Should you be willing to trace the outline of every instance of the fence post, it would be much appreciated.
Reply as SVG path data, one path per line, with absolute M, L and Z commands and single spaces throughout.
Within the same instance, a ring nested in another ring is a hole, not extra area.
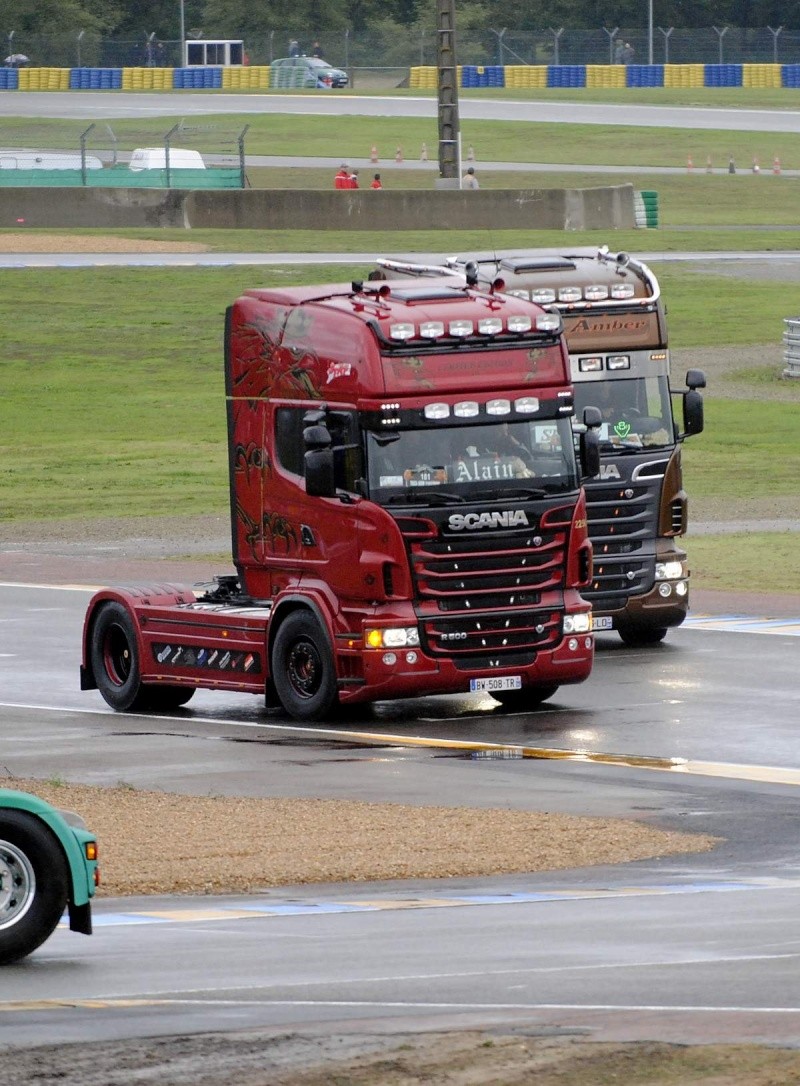
M 93 122 L 90 126 L 81 133 L 80 138 L 81 170 L 81 182 L 84 188 L 87 184 L 86 145 L 86 140 L 89 133 L 94 129 L 95 125 Z
M 165 161 L 166 183 L 167 189 L 171 188 L 170 155 L 170 140 L 174 133 L 182 127 L 182 122 L 179 122 L 171 128 L 164 138 L 165 148 Z
M 246 168 L 244 142 L 244 138 L 250 126 L 247 124 L 240 134 L 238 140 L 240 167 L 240 188 L 245 189 L 247 180 L 246 175 Z

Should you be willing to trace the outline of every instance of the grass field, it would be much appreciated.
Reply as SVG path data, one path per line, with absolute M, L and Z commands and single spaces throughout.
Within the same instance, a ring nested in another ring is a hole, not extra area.
M 242 289 L 263 283 L 328 281 L 364 277 L 369 265 L 285 268 L 36 270 L 0 272 L 0 314 L 4 330 L 4 352 L 0 367 L 0 517 L 4 520 L 193 513 L 226 514 L 227 490 L 221 355 L 223 309 Z M 630 250 L 795 249 L 798 243 L 797 180 L 786 176 L 679 174 L 592 174 L 525 171 L 525 161 L 606 163 L 612 142 L 615 161 L 673 165 L 692 153 L 698 168 L 708 153 L 723 162 L 732 153 L 746 161 L 780 154 L 786 169 L 800 152 L 795 136 L 757 136 L 753 133 L 705 133 L 645 128 L 608 130 L 602 127 L 498 123 L 464 134 L 465 143 L 473 138 L 480 157 L 520 161 L 520 172 L 480 171 L 484 187 L 576 187 L 622 182 L 660 191 L 662 230 L 573 234 L 567 240 L 577 245 L 605 244 Z M 736 379 L 752 389 L 752 399 L 730 399 L 711 387 L 707 397 L 707 430 L 685 446 L 686 475 L 694 511 L 710 500 L 743 509 L 756 496 L 795 508 L 800 474 L 800 388 L 783 384 L 780 400 L 763 396 L 780 382 L 779 370 L 765 368 L 754 350 L 753 362 Z M 707 275 L 700 266 L 663 265 L 657 269 L 669 307 L 672 347 L 687 348 L 778 344 L 786 315 L 796 315 L 796 284 Z M 556 232 L 470 231 L 457 232 L 316 233 L 296 231 L 164 231 L 120 230 L 122 236 L 194 241 L 217 251 L 449 252 L 563 244 L 565 235 Z M 368 118 L 264 117 L 223 118 L 227 127 L 252 123 L 249 153 L 365 157 L 374 138 Z M 774 588 L 800 582 L 800 559 L 782 536 L 775 563 L 759 561 L 751 537 L 690 537 L 696 585 Z M 747 108 L 796 108 L 798 93 L 704 92 L 670 94 L 672 102 Z M 258 183 L 268 187 L 329 187 L 330 170 L 259 171 Z M 36 125 L 0 120 L 0 143 L 36 142 Z M 384 143 L 435 141 L 423 122 L 404 121 L 401 134 L 385 132 Z M 388 185 L 430 187 L 431 172 L 395 170 L 381 168 Z M 127 130 L 134 142 L 146 142 L 139 122 L 113 122 L 115 135 Z M 62 138 L 68 122 L 44 122 L 38 135 Z M 633 101 L 627 92 L 594 93 L 581 100 Z M 667 95 L 643 93 L 636 100 L 667 102 Z M 171 120 L 155 122 L 166 131 Z

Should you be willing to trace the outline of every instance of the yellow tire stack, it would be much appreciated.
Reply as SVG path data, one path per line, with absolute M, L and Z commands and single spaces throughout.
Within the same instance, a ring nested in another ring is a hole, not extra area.
M 505 66 L 505 86 L 516 88 L 547 88 L 547 65 L 530 66 L 520 65 Z
M 781 64 L 742 64 L 742 83 L 743 87 L 778 88 L 782 87 L 781 70 Z
M 23 90 L 41 90 L 46 91 L 69 90 L 70 69 L 47 67 L 41 68 L 19 69 L 18 80 L 18 89 Z
M 664 65 L 664 87 L 703 87 L 705 83 L 705 66 L 701 64 L 683 64 L 679 65 Z
M 624 65 L 586 65 L 586 88 L 626 88 L 626 69 Z
M 267 89 L 270 84 L 269 76 L 270 72 L 269 66 L 254 66 L 228 67 L 222 69 L 222 90 L 248 90 Z

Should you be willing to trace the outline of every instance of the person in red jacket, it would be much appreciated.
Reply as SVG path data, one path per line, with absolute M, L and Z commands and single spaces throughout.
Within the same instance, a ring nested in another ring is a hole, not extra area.
M 345 189 L 350 187 L 350 172 L 347 164 L 342 164 L 334 179 L 334 185 L 335 189 Z
M 358 170 L 353 170 L 349 177 L 349 183 L 347 187 L 351 189 L 358 189 L 359 185 Z
M 371 189 L 382 189 L 382 184 L 381 177 L 380 173 L 376 173 L 371 184 Z

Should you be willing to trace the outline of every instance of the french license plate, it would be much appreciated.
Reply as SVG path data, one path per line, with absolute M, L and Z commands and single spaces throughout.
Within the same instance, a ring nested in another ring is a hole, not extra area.
M 592 630 L 609 630 L 613 629 L 613 622 L 611 616 L 593 616 L 592 625 Z
M 476 678 L 470 680 L 470 692 L 487 692 L 491 693 L 495 691 L 518 690 L 522 688 L 521 676 L 504 676 L 502 677 L 496 677 Z

